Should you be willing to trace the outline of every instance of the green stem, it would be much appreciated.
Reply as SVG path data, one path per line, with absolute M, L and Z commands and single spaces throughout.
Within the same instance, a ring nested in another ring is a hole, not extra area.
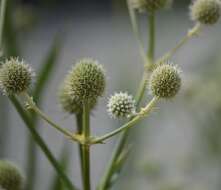
M 131 24 L 133 31 L 134 34 L 137 40 L 139 47 L 139 51 L 144 63 L 146 64 L 144 65 L 148 65 L 150 61 L 146 55 L 143 43 L 142 44 L 142 40 L 140 36 L 140 33 L 138 25 L 136 13 L 132 7 L 131 8 L 130 3 L 129 1 L 131 0 L 127 0 L 127 4 L 130 18 Z
M 189 30 L 187 34 L 180 40 L 174 48 L 173 48 L 161 58 L 156 62 L 159 63 L 164 62 L 170 59 L 182 46 L 186 44 L 189 40 L 195 36 L 200 32 L 202 28 L 201 24 L 197 23 L 193 28 Z
M 63 181 L 66 186 L 69 190 L 76 190 L 72 183 L 63 171 L 61 167 L 57 161 L 54 157 L 50 150 L 47 146 L 44 141 L 37 132 L 35 128 L 33 127 L 35 127 L 32 122 L 29 115 L 26 113 L 20 104 L 15 97 L 10 97 L 10 99 L 12 103 L 16 109 L 18 113 L 23 120 L 26 126 L 30 132 L 33 138 L 38 145 L 41 149 L 51 164 L 54 168 L 57 173 Z
M 94 141 L 92 141 L 92 144 L 99 143 L 101 143 L 106 140 L 122 132 L 122 131 L 129 130 L 129 128 L 133 127 L 136 124 L 142 119 L 148 115 L 152 110 L 153 108 L 156 104 L 159 99 L 158 97 L 154 97 L 146 107 L 141 109 L 140 113 L 136 114 L 138 115 L 136 116 L 128 122 L 119 128 L 113 131 L 98 138 L 94 139 Z
M 67 130 L 61 127 L 55 123 L 44 113 L 37 107 L 33 101 L 32 97 L 31 97 L 26 93 L 25 93 L 23 94 L 26 99 L 27 102 L 29 107 L 37 114 L 49 124 L 54 128 L 65 135 L 66 136 L 75 141 L 76 141 L 80 142 L 79 141 L 78 137 L 74 134 L 73 134 Z
M 148 71 L 152 68 L 154 62 L 154 58 L 155 40 L 155 17 L 156 16 L 152 15 L 152 19 L 150 19 L 149 28 L 149 44 L 148 57 L 146 57 L 146 53 L 144 57 L 143 55 L 144 49 L 142 43 L 142 41 L 139 36 L 138 27 L 136 19 L 135 14 L 131 8 L 129 0 L 127 0 L 129 13 L 130 13 L 131 24 L 135 34 L 140 45 L 140 49 L 141 55 L 142 56 L 144 60 L 144 64 Z M 117 161 L 119 156 L 126 145 L 127 139 L 128 139 L 130 130 L 126 130 L 121 134 L 120 139 L 115 148 L 111 159 L 108 165 L 104 175 L 98 187 L 98 190 L 107 190 L 114 173 L 115 173 L 114 167 L 116 162 Z M 144 95 L 145 90 L 147 83 L 147 79 L 148 75 L 147 71 L 144 71 L 142 79 L 140 83 L 138 91 L 136 97 L 136 103 L 138 107 Z
M 155 54 L 155 12 L 151 12 L 149 15 L 149 42 L 148 46 L 149 44 L 148 52 L 147 54 L 149 59 L 151 63 L 149 64 L 153 64 L 153 62 Z
M 79 143 L 78 146 L 79 153 L 80 165 L 81 171 L 82 185 L 84 182 L 84 177 L 83 173 L 84 169 L 83 156 L 83 145 Z M 80 113 L 76 115 L 77 127 L 78 134 L 81 134 L 82 136 L 82 122 L 83 118 L 82 113 Z
M 0 20 L 0 45 L 2 51 L 2 46 L 3 32 L 4 25 L 5 19 L 5 15 L 7 3 L 7 0 L 1 0 L 1 4 L 0 7 L 1 5 Z
M 88 144 L 83 144 L 82 150 L 83 162 L 83 177 L 84 183 L 83 181 L 84 190 L 89 190 L 91 189 L 90 178 L 90 145 Z M 86 141 L 90 139 L 90 114 L 88 104 L 88 102 L 84 102 L 83 108 L 82 123 L 82 134 L 85 140 Z

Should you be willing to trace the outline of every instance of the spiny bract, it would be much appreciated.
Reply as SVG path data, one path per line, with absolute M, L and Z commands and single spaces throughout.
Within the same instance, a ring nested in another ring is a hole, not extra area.
M 25 61 L 19 61 L 19 59 L 17 58 L 10 58 L 10 59 L 5 61 L 0 67 L 0 87 L 4 94 L 10 95 L 11 94 L 18 94 L 23 92 L 27 90 L 31 84 L 33 73 L 31 69 L 28 65 L 23 62 Z
M 62 107 L 64 111 L 65 111 L 71 114 L 77 114 L 81 112 L 82 112 L 83 104 L 83 102 L 77 97 L 70 93 L 70 89 L 68 85 L 67 86 L 64 81 L 64 84 L 65 85 L 62 85 L 59 91 L 59 100 Z M 96 99 L 92 99 L 89 103 L 90 110 L 91 109 L 93 109 L 96 105 L 97 101 Z
M 169 4 L 173 2 L 170 0 L 131 0 L 131 4 L 133 8 L 138 10 L 142 12 L 146 11 L 153 12 L 166 7 Z
M 68 75 L 69 79 L 66 84 L 68 85 L 70 90 L 69 91 L 72 97 L 76 97 L 84 102 L 85 101 L 89 102 L 94 100 L 103 95 L 105 88 L 105 82 L 106 84 L 105 77 L 105 73 L 103 68 L 98 62 L 91 59 L 82 59 L 75 65 Z
M 191 10 L 191 18 L 195 21 L 197 21 L 203 24 L 207 24 L 210 25 L 214 24 L 218 21 L 220 17 L 221 5 L 220 0 L 196 0 L 190 8 Z
M 13 164 L 7 161 L 0 160 L 0 189 L 9 190 L 22 190 L 23 186 L 23 177 L 21 173 L 17 167 Z
M 171 98 L 175 96 L 178 92 L 181 86 L 181 83 L 180 72 L 176 67 L 169 64 L 164 64 L 159 66 L 152 72 L 149 83 L 150 89 L 153 95 L 162 98 Z
M 116 118 L 126 118 L 132 116 L 134 113 L 135 115 L 135 101 L 132 96 L 127 93 L 119 92 L 121 93 L 116 93 L 112 96 L 110 98 L 107 105 L 108 111 L 111 117 Z

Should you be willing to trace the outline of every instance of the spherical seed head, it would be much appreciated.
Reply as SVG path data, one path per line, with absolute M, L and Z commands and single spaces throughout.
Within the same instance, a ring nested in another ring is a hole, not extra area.
M 2 161 L 1 159 L 0 164 L 0 189 L 9 190 L 22 190 L 24 180 L 22 175 L 18 168 L 13 164 L 7 161 Z
M 65 85 L 62 85 L 59 91 L 59 100 L 62 107 L 64 111 L 65 111 L 71 114 L 77 114 L 82 112 L 83 107 L 83 103 L 77 96 L 73 96 L 73 95 L 70 91 L 70 90 L 69 86 L 64 84 Z M 97 102 L 97 100 L 96 99 L 92 99 L 91 101 L 90 99 L 89 105 L 90 109 L 92 109 L 96 106 Z
M 73 68 L 69 74 L 69 76 L 68 85 L 70 89 L 70 93 L 74 96 L 77 97 L 83 101 L 87 101 L 89 102 L 98 98 L 98 97 L 103 95 L 105 88 L 105 82 L 106 84 L 105 78 L 105 74 L 102 66 L 95 61 L 91 59 L 83 59 L 77 63 L 75 67 L 73 67 Z
M 108 112 L 111 117 L 116 118 L 125 118 L 129 117 L 134 114 L 135 114 L 135 101 L 131 95 L 128 95 L 128 93 L 124 93 L 120 92 L 121 93 L 116 93 L 112 96 L 110 98 L 107 105 Z
M 11 59 L 4 61 L 6 62 L 2 64 L 0 68 L 0 88 L 3 92 L 3 93 L 8 95 L 13 94 L 18 94 L 23 92 L 27 90 L 31 84 L 33 73 L 31 69 L 28 65 L 23 62 L 25 61 L 19 61 L 19 59 L 17 58 L 9 58 Z
M 171 4 L 171 0 L 131 0 L 131 4 L 134 9 L 137 9 L 142 12 L 146 11 L 153 12 L 158 10 L 161 9 L 165 8 L 168 4 Z
M 150 80 L 150 84 L 149 82 L 150 89 L 153 95 L 162 98 L 171 98 L 175 96 L 178 92 L 181 86 L 181 83 L 180 72 L 176 67 L 169 64 L 163 64 L 165 65 L 161 65 L 156 68 L 151 75 Z
M 219 19 L 220 18 L 221 6 L 220 0 L 196 0 L 190 8 L 191 10 L 191 16 L 192 20 L 197 21 L 203 24 L 210 25 L 215 24 Z

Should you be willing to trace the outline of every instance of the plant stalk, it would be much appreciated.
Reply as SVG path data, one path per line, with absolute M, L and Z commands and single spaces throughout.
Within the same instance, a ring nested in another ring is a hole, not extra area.
M 130 129 L 126 130 L 121 134 L 120 139 L 115 148 L 111 159 L 108 165 L 104 175 L 97 189 L 98 190 L 107 190 L 110 183 L 115 172 L 115 168 L 114 167 L 119 157 L 119 156 L 125 147 L 126 146 L 127 138 L 128 140 Z M 155 13 L 151 13 L 153 14 L 149 21 L 149 48 L 147 57 L 144 60 L 144 67 L 147 67 L 149 72 L 149 69 L 153 67 L 154 62 L 155 42 L 155 31 L 156 33 L 155 26 Z M 136 98 L 136 102 L 138 108 L 140 104 L 144 95 L 145 89 L 146 88 L 148 75 L 147 70 L 145 70 L 137 92 Z M 135 14 L 132 11 L 130 5 L 129 0 L 128 1 L 128 8 L 130 15 L 131 23 L 136 36 L 140 45 L 141 56 L 143 57 L 143 47 L 141 42 L 142 42 L 139 37 L 138 29 L 137 20 L 133 18 Z M 149 61 L 147 63 L 146 59 L 147 60 Z
M 5 20 L 5 16 L 7 3 L 7 0 L 1 0 L 1 4 L 0 7 L 1 5 L 0 10 L 1 8 L 0 12 L 1 10 L 0 15 L 0 47 L 1 49 L 0 50 L 2 51 L 0 52 L 2 56 L 3 53 L 2 50 L 2 46 L 3 32 Z
M 86 143 L 82 145 L 82 149 L 83 165 L 83 186 L 84 190 L 89 190 L 91 189 L 90 178 L 90 145 Z M 82 123 L 82 133 L 83 137 L 85 140 L 86 141 L 90 139 L 90 115 L 89 106 L 87 101 L 85 101 L 83 105 Z
M 15 108 L 20 116 L 23 120 L 26 126 L 30 132 L 33 138 L 38 145 L 44 153 L 47 158 L 51 164 L 54 168 L 57 173 L 63 181 L 66 186 L 69 190 L 76 190 L 72 183 L 63 171 L 56 159 L 54 157 L 50 150 L 47 146 L 44 141 L 38 133 L 34 127 L 29 115 L 26 113 L 20 104 L 15 97 L 10 97 L 10 99 Z

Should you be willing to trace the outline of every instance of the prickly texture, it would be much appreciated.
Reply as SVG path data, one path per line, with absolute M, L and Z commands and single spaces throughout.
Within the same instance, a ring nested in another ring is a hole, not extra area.
M 0 88 L 3 92 L 5 94 L 9 95 L 14 94 L 18 94 L 23 92 L 27 90 L 31 84 L 33 73 L 30 67 L 23 62 L 25 61 L 19 61 L 18 58 L 10 58 L 10 59 L 5 61 L 0 67 Z
M 133 8 L 138 10 L 142 12 L 148 11 L 151 12 L 157 11 L 157 10 L 165 8 L 167 6 L 173 2 L 170 0 L 131 0 L 131 4 Z
M 1 159 L 0 164 L 0 189 L 9 190 L 22 190 L 23 186 L 23 181 L 24 183 L 23 177 L 21 173 L 17 167 L 13 164 L 7 161 L 2 161 Z
M 211 25 L 216 23 L 219 19 L 220 18 L 221 4 L 219 0 L 196 0 L 190 8 L 191 10 L 191 16 L 192 20 L 197 21 L 203 24 Z
M 111 117 L 116 118 L 125 118 L 129 117 L 135 113 L 135 101 L 131 95 L 128 95 L 128 93 L 124 93 L 120 92 L 121 93 L 116 93 L 112 96 L 110 98 L 107 105 L 108 112 Z
M 59 100 L 62 107 L 64 111 L 65 111 L 71 114 L 77 114 L 82 112 L 83 107 L 83 103 L 80 98 L 73 96 L 73 95 L 70 91 L 70 90 L 69 86 L 65 84 L 66 80 L 64 83 L 61 87 L 59 91 Z M 89 106 L 91 110 L 92 109 L 96 106 L 97 102 L 97 100 L 95 99 L 93 99 L 89 102 Z M 69 78 L 65 79 L 68 80 L 68 79 Z
M 180 72 L 179 71 L 176 67 L 169 64 L 163 64 L 165 65 L 161 65 L 156 68 L 151 75 L 149 84 L 150 88 L 151 91 L 153 95 L 162 98 L 171 98 L 175 96 L 178 92 L 180 90 L 181 84 Z
M 76 97 L 82 101 L 86 101 L 88 102 L 96 100 L 99 97 L 103 95 L 105 88 L 105 74 L 102 66 L 95 61 L 91 59 L 83 59 L 77 63 L 73 68 L 69 74 L 68 77 L 69 79 L 66 84 L 69 86 L 69 93 L 70 93 L 72 97 Z

